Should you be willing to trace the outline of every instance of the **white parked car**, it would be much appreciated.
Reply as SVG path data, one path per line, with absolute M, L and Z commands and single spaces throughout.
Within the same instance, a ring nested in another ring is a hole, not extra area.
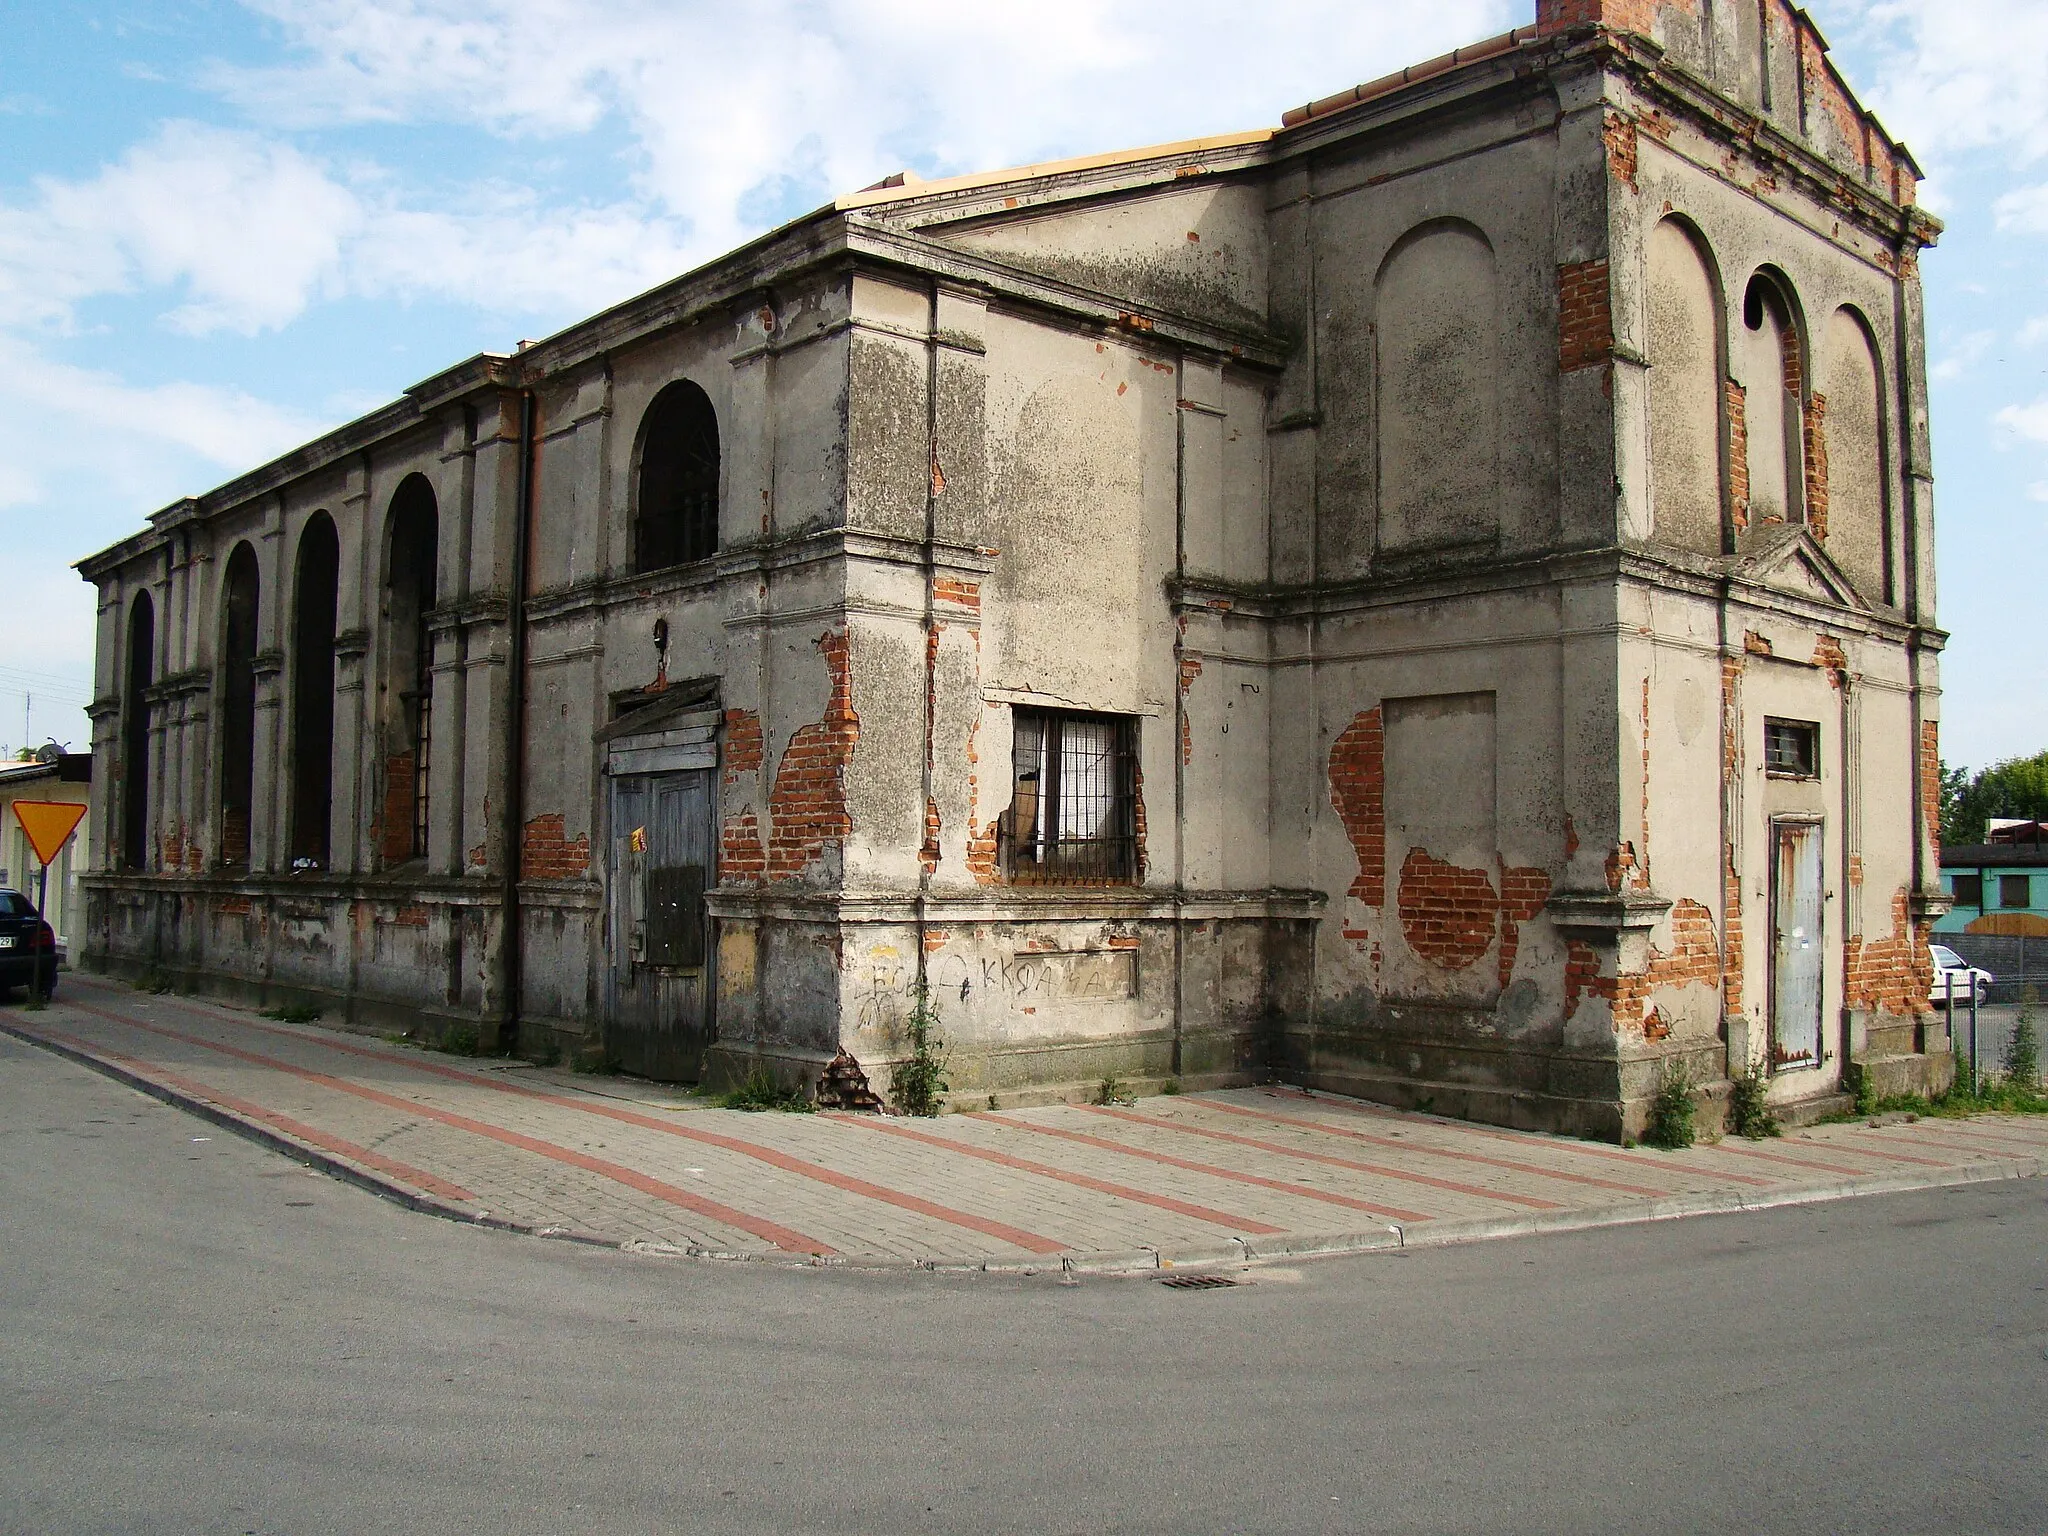
M 1984 1002 L 1995 978 L 1991 973 L 1968 964 L 1954 950 L 1939 944 L 1932 944 L 1930 948 L 1935 967 L 1930 1002 L 1938 1008 L 1952 999 L 1957 1002 L 1968 1003 L 1974 997 L 1978 1004 Z

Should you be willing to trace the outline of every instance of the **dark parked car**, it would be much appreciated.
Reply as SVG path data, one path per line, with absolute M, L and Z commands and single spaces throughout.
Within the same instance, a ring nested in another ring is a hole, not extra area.
M 0 888 L 0 998 L 17 986 L 35 986 L 46 999 L 54 993 L 57 980 L 57 955 L 55 937 L 50 925 L 41 918 L 33 902 L 21 892 Z

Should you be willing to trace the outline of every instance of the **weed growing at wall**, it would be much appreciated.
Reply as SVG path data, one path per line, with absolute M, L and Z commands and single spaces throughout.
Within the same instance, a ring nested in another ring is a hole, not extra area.
M 800 1084 L 788 1085 L 781 1083 L 765 1065 L 757 1063 L 740 1085 L 723 1097 L 722 1107 L 750 1112 L 776 1111 L 798 1113 L 814 1113 L 816 1108 Z
M 1777 1118 L 1767 1105 L 1768 1075 L 1765 1061 L 1755 1056 L 1733 1081 L 1729 1112 L 1729 1128 L 1732 1133 L 1750 1139 L 1764 1139 L 1781 1136 L 1782 1130 Z
M 436 1049 L 448 1054 L 473 1057 L 480 1053 L 480 1040 L 478 1031 L 473 1025 L 450 1025 L 441 1035 L 435 1045 Z
M 910 1010 L 904 1025 L 911 1049 L 908 1058 L 892 1069 L 890 1095 L 900 1113 L 922 1117 L 935 1117 L 940 1113 L 950 1085 L 945 1076 L 947 1054 L 938 1032 L 939 1016 L 923 978 L 913 984 Z
M 1113 1073 L 1105 1076 L 1098 1087 L 1095 1103 L 1102 1106 L 1123 1105 L 1135 1105 L 1135 1094 Z
M 1696 1138 L 1694 1093 L 1695 1088 L 1689 1063 L 1682 1058 L 1671 1058 L 1661 1068 L 1658 1088 L 1649 1110 L 1643 1136 L 1647 1144 L 1668 1149 L 1678 1149 L 1692 1146 Z
M 1852 1112 L 1854 1117 L 1866 1117 L 1878 1112 L 1878 1100 L 1875 1092 L 1873 1078 L 1867 1066 L 1861 1063 L 1850 1063 L 1845 1073 L 1846 1084 L 1854 1097 Z
M 135 978 L 132 984 L 136 991 L 153 995 L 161 995 L 171 992 L 173 988 L 173 982 L 170 976 L 159 969 L 151 968 Z
M 306 1024 L 320 1020 L 321 1010 L 306 1004 L 283 1004 L 262 1011 L 261 1016 L 280 1022 L 295 1024 Z

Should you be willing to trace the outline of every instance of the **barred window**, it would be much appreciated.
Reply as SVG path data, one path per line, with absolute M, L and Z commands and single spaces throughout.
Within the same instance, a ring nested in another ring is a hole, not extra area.
M 1019 709 L 1014 713 L 1013 798 L 999 830 L 1004 870 L 1012 880 L 1028 883 L 1119 883 L 1132 881 L 1137 875 L 1134 722 L 1123 717 Z
M 1819 776 L 1818 727 L 1815 723 L 1767 718 L 1765 725 L 1765 763 L 1767 775 L 1811 779 Z

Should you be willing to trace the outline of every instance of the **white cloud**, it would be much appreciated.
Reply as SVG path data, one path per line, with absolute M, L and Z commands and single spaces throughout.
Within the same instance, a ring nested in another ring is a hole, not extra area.
M 2036 502 L 2048 503 L 2048 479 L 2031 482 L 2027 487 L 2027 498 Z
M 2048 315 L 2039 315 L 2029 318 L 2021 327 L 2015 337 L 2016 344 L 2022 347 L 2034 347 L 2048 341 Z
M 296 62 L 263 68 L 216 66 L 208 82 L 267 122 L 286 128 L 373 122 L 452 122 L 516 137 L 580 133 L 615 115 L 634 136 L 638 193 L 669 217 L 687 221 L 693 257 L 715 256 L 759 224 L 747 211 L 764 191 L 795 179 L 797 192 L 821 201 L 901 167 L 914 143 L 927 172 L 989 169 L 1042 157 L 1275 123 L 1284 108 L 1526 20 L 1517 0 L 1442 0 L 1435 6 L 1315 0 L 1258 8 L 1216 0 L 1042 0 L 1026 6 L 939 0 L 766 0 L 746 7 L 630 0 L 252 0 L 294 47 Z
M 1994 215 L 1999 229 L 2036 234 L 2048 234 L 2048 184 L 2039 184 L 2015 189 L 1999 197 L 1994 205 Z
M 1820 13 L 1833 43 L 1857 42 L 1869 47 L 1879 65 L 1872 78 L 1855 82 L 1860 93 L 1880 114 L 1889 132 L 1905 141 L 1930 172 L 1972 149 L 2004 148 L 2025 164 L 2048 154 L 2048 3 L 2038 0 L 1838 0 Z
M 2008 405 L 1997 412 L 1993 419 L 1995 424 L 2026 440 L 2048 444 L 2048 396 L 2043 396 L 2026 405 Z
M 1942 358 L 1929 368 L 1929 379 L 1939 382 L 1950 382 L 1964 377 L 1985 355 L 1998 339 L 1996 331 L 1982 330 L 1969 333 L 1957 339 L 1949 348 Z

